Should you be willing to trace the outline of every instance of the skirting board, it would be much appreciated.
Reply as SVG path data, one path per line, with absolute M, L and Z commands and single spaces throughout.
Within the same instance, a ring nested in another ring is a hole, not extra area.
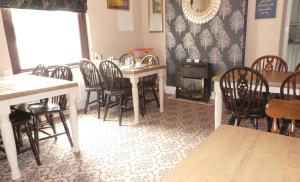
M 176 91 L 176 87 L 170 86 L 165 85 L 165 93 L 168 94 L 175 95 Z M 210 99 L 214 99 L 215 97 L 215 93 L 213 92 L 212 91 Z

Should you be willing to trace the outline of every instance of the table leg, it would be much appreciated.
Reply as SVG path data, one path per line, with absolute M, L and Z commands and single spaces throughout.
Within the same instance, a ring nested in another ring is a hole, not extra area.
M 132 97 L 133 101 L 134 117 L 135 123 L 139 123 L 139 101 L 138 88 L 137 86 L 138 82 L 138 78 L 134 76 L 131 76 L 130 79 L 130 81 L 132 85 Z
M 77 98 L 77 88 L 72 88 L 71 87 L 70 92 L 68 95 L 69 104 L 70 122 L 72 134 L 73 144 L 73 152 L 77 153 L 78 152 L 80 151 L 79 145 L 78 128 L 78 123 L 77 106 L 76 102 Z
M 215 87 L 214 85 L 215 93 L 215 129 L 216 129 L 221 125 L 222 117 L 222 94 L 220 89 L 218 85 L 220 83 L 216 82 L 215 83 Z
M 159 79 L 159 96 L 160 108 L 160 112 L 164 112 L 164 102 L 163 104 L 164 100 L 163 102 L 164 98 L 164 70 L 160 70 L 158 75 Z
M 1 133 L 4 146 L 6 153 L 7 158 L 11 169 L 11 175 L 13 180 L 16 180 L 20 178 L 21 176 L 21 174 L 18 166 L 17 155 L 16 147 L 14 138 L 12 126 L 8 116 L 10 112 L 9 107 L 8 105 L 1 107 L 0 124 Z

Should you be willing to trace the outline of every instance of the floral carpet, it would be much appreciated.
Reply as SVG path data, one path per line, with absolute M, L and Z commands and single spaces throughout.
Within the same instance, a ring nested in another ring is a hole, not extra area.
M 87 115 L 79 113 L 79 123 L 80 153 L 74 154 L 65 135 L 59 136 L 57 140 L 51 139 L 45 140 L 40 142 L 40 158 L 43 165 L 37 166 L 31 151 L 26 152 L 18 155 L 19 166 L 21 171 L 22 177 L 19 181 L 26 182 L 41 181 L 46 182 L 50 181 L 57 182 L 71 181 L 86 182 L 126 182 L 150 182 L 161 181 L 164 176 L 181 161 L 190 154 L 193 149 L 201 144 L 206 137 L 213 132 L 214 126 L 214 104 L 201 104 L 193 102 L 188 102 L 172 99 L 165 99 L 165 113 L 159 113 L 159 109 L 154 102 L 147 104 L 145 116 L 141 119 L 139 124 L 133 125 L 133 110 L 124 113 L 123 120 L 123 126 L 119 126 L 117 120 L 118 108 L 111 108 L 106 121 L 97 118 L 97 109 L 89 110 Z M 11 181 L 10 170 L 7 160 L 2 160 L 0 163 L 0 182 L 7 181 Z M 266 126 L 265 122 L 260 123 L 260 129 L 265 130 Z M 241 125 L 251 127 L 250 122 L 242 122 Z M 224 114 L 224 122 L 228 119 L 228 115 Z M 101 117 L 103 117 L 103 109 L 101 109 Z

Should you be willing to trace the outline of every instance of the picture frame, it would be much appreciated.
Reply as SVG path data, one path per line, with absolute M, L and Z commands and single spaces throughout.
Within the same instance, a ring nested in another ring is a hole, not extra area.
M 129 8 L 130 0 L 107 0 L 107 8 L 110 9 L 125 10 L 129 10 Z
M 149 8 L 149 32 L 153 33 L 156 32 L 163 32 L 163 0 L 148 0 Z

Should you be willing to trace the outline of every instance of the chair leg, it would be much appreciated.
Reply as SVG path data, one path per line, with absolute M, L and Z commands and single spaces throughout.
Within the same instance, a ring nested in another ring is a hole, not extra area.
M 140 93 L 139 99 L 140 111 L 143 118 L 144 116 L 144 108 L 145 110 L 144 105 L 144 100 L 142 95 Z
M 289 136 L 295 137 L 295 120 L 291 120 L 290 125 L 289 132 Z
M 228 121 L 229 126 L 230 125 L 234 125 L 235 123 L 235 117 L 233 116 L 232 115 Z
M 25 126 L 26 132 L 29 139 L 30 144 L 32 152 L 33 152 L 33 154 L 38 166 L 42 165 L 41 164 L 39 156 L 39 151 L 37 146 L 32 136 L 32 134 L 27 124 L 23 125 Z
M 98 115 L 98 119 L 100 119 L 100 94 L 101 93 L 97 92 L 97 103 Z
M 253 125 L 256 130 L 258 130 L 258 118 L 253 118 Z
M 267 131 L 270 132 L 271 132 L 271 131 L 273 120 L 271 117 L 267 116 Z
M 123 97 L 125 96 L 120 96 L 119 99 L 119 109 L 120 107 L 119 114 L 119 126 L 123 125 L 122 124 L 122 118 L 123 104 Z
M 19 151 L 20 150 L 19 139 L 17 132 L 17 127 L 15 126 L 13 126 L 13 130 L 14 138 L 15 138 L 16 150 Z
M 52 129 L 54 134 L 57 134 L 56 129 L 56 127 L 53 120 L 53 114 L 45 114 L 45 116 L 47 119 L 47 120 L 49 123 Z M 55 140 L 57 140 L 57 136 L 55 136 Z
M 109 94 L 106 99 L 106 103 L 104 113 L 103 121 L 107 120 L 106 119 L 109 106 L 111 98 L 111 97 Z
M 61 121 L 62 121 L 65 131 L 65 132 L 67 135 L 69 142 L 72 148 L 73 146 L 73 144 L 71 136 L 66 122 L 65 119 L 64 113 L 61 111 L 59 113 Z
M 34 137 L 35 143 L 37 147 L 37 151 L 39 152 L 39 140 L 38 125 L 38 116 L 37 115 L 33 115 L 33 123 Z
M 89 103 L 90 95 L 90 91 L 87 91 L 87 96 L 84 110 L 84 113 L 87 114 L 87 110 Z
M 160 107 L 160 105 L 156 92 L 154 87 L 151 88 L 151 89 L 153 93 L 155 99 L 158 107 Z

